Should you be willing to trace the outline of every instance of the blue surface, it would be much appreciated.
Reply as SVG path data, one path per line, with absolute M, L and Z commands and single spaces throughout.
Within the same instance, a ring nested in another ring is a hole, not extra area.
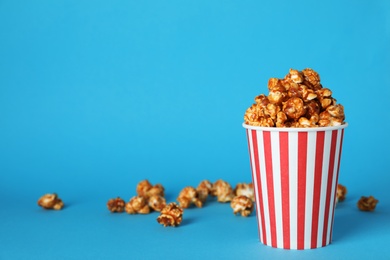
M 0 259 L 151 259 L 198 259 L 208 257 L 219 259 L 274 259 L 284 257 L 291 259 L 331 259 L 390 258 L 390 228 L 388 131 L 390 124 L 388 109 L 390 93 L 390 1 L 323 1 L 319 4 L 308 1 L 117 1 L 110 3 L 104 1 L 0 1 Z M 300 69 L 311 67 L 320 73 L 323 85 L 332 89 L 337 100 L 345 106 L 349 126 L 346 130 L 339 181 L 348 187 L 347 200 L 336 208 L 333 243 L 325 248 L 303 251 L 273 249 L 259 243 L 255 215 L 245 218 L 233 215 L 229 205 L 210 200 L 203 209 L 192 208 L 185 211 L 183 225 L 177 228 L 164 228 L 156 222 L 157 213 L 146 215 L 109 214 L 105 204 L 109 198 L 120 196 L 127 200 L 135 194 L 135 186 L 142 179 L 165 185 L 168 201 L 174 201 L 180 190 L 187 185 L 196 186 L 203 179 L 214 181 L 221 178 L 232 184 L 251 181 L 251 177 L 245 132 L 241 125 L 246 108 L 252 104 L 254 96 L 267 91 L 267 82 L 270 77 L 283 77 L 290 68 Z M 61 211 L 46 211 L 35 205 L 38 198 L 48 192 L 57 192 L 67 206 Z M 363 195 L 373 195 L 380 200 L 375 213 L 358 212 L 356 202 Z

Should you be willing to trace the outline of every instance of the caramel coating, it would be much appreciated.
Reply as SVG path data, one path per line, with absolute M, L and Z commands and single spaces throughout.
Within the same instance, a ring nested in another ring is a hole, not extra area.
M 173 202 L 174 203 L 170 203 L 167 205 L 162 209 L 160 214 L 157 219 L 157 222 L 161 224 L 165 227 L 170 226 L 177 226 L 181 224 L 183 216 L 183 209 L 175 203 Z
M 111 199 L 107 202 L 107 206 L 108 210 L 114 213 L 117 212 L 123 212 L 125 207 L 125 201 L 119 197 Z
M 142 214 L 146 214 L 150 213 L 150 210 L 147 199 L 145 197 L 139 196 L 134 196 L 126 203 L 125 208 L 126 212 L 129 214 L 138 214 L 136 213 Z
M 262 94 L 255 97 L 255 103 L 246 110 L 244 117 L 244 123 L 253 126 L 272 127 L 320 127 L 343 125 L 345 118 L 343 105 L 336 103 L 336 99 L 332 98 L 332 90 L 322 87 L 319 74 L 311 69 L 307 68 L 301 71 L 290 69 L 289 73 L 282 79 L 274 78 L 269 78 L 268 85 L 269 95 Z
M 344 201 L 347 193 L 347 188 L 344 186 L 340 184 L 338 184 L 337 187 L 336 198 L 336 202 L 340 202 Z
M 211 193 L 213 196 L 217 196 L 217 200 L 220 202 L 228 202 L 232 200 L 234 196 L 234 193 L 232 188 L 228 182 L 221 180 L 217 180 L 213 185 L 213 187 Z
M 203 201 L 199 199 L 198 193 L 196 189 L 190 186 L 189 186 L 187 187 L 186 187 L 180 192 L 178 197 L 177 200 L 182 208 L 188 208 L 192 203 L 196 205 L 196 207 L 202 207 L 203 205 Z
M 51 194 L 46 194 L 39 198 L 38 202 L 37 202 L 39 206 L 43 207 L 45 209 L 49 209 L 60 210 L 63 208 L 64 204 L 60 198 L 57 197 L 59 196 L 55 193 Z
M 362 211 L 374 211 L 376 207 L 376 206 L 379 201 L 372 196 L 366 197 L 362 196 L 359 200 L 357 204 L 358 208 Z
M 244 195 L 240 195 L 233 198 L 231 202 L 231 206 L 234 214 L 241 213 L 241 215 L 245 217 L 249 216 L 252 212 L 254 207 L 253 208 L 253 204 L 252 200 Z
M 238 183 L 235 188 L 234 190 L 234 194 L 237 196 L 239 196 L 243 195 L 249 198 L 254 202 L 255 200 L 254 187 L 252 183 L 246 184 L 248 183 Z

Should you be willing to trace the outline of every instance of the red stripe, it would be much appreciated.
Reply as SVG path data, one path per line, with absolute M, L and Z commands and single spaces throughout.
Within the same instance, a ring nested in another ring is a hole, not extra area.
M 271 143 L 270 132 L 266 131 L 264 133 L 263 131 L 264 149 L 265 161 L 266 173 L 267 183 L 268 197 L 269 207 L 270 223 L 271 239 L 272 247 L 276 247 L 277 245 L 276 223 L 275 212 L 274 186 L 273 181 L 273 173 L 272 158 Z
M 266 229 L 264 215 L 264 210 L 262 194 L 262 187 L 260 177 L 260 166 L 258 149 L 257 142 L 257 132 L 254 130 L 252 130 L 252 140 L 253 144 L 254 156 L 256 171 L 256 175 L 258 191 L 257 193 L 259 197 L 257 199 L 256 197 L 257 206 L 259 206 L 260 212 L 260 217 L 262 230 L 261 234 L 263 243 L 267 245 L 266 233 Z
M 342 148 L 344 133 L 344 129 L 341 130 L 340 148 L 339 152 L 338 165 L 336 175 L 336 186 L 337 188 L 339 174 L 340 164 L 341 158 Z M 334 215 L 334 209 L 336 205 L 335 200 L 336 202 L 336 197 L 337 189 L 335 189 L 334 200 L 333 212 L 332 217 L 331 227 L 330 240 L 331 243 L 332 239 L 333 231 Z
M 316 141 L 316 145 L 315 168 L 314 176 L 313 199 L 312 218 L 311 241 L 311 248 L 317 248 L 318 225 L 319 217 L 319 213 L 321 189 L 322 169 L 323 164 L 324 144 L 325 131 L 321 131 L 317 132 Z
M 290 211 L 289 207 L 290 203 L 289 192 L 289 157 L 288 132 L 280 132 L 279 136 L 280 144 L 280 159 L 281 181 L 282 210 L 283 242 L 283 248 L 290 249 Z
M 332 188 L 332 183 L 334 172 L 335 153 L 336 149 L 337 139 L 337 130 L 333 130 L 332 133 L 331 145 L 330 152 L 330 157 L 328 173 L 327 187 L 326 196 L 325 209 L 324 216 L 325 216 L 323 229 L 322 238 L 322 246 L 325 246 L 327 243 L 327 238 L 328 224 L 330 205 L 331 192 Z
M 298 135 L 298 179 L 297 188 L 298 192 L 297 199 L 297 249 L 304 249 L 304 244 L 305 222 L 305 208 L 306 186 L 306 175 L 307 153 L 307 132 L 299 132 Z

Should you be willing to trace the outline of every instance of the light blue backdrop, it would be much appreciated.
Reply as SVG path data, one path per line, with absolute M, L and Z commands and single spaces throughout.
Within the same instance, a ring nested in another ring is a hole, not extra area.
M 131 247 L 136 259 L 159 256 L 159 252 L 168 253 L 169 238 L 180 246 L 178 252 L 187 252 L 195 258 L 208 255 L 228 257 L 312 257 L 328 259 L 340 254 L 368 255 L 367 245 L 375 246 L 390 258 L 390 251 L 381 247 L 381 241 L 389 240 L 389 145 L 390 51 L 390 1 L 212 1 L 54 1 L 16 1 L 0 0 L 0 205 L 0 259 L 65 259 L 123 257 Z M 213 202 L 203 210 L 190 209 L 188 223 L 181 228 L 164 230 L 154 223 L 156 215 L 140 216 L 110 215 L 104 206 L 108 199 L 117 195 L 127 199 L 134 195 L 136 183 L 145 178 L 165 186 L 168 200 L 173 201 L 183 186 L 195 186 L 203 179 L 214 181 L 221 178 L 233 184 L 251 181 L 248 153 L 245 132 L 241 125 L 246 108 L 252 104 L 254 96 L 267 92 L 267 82 L 270 77 L 284 77 L 290 68 L 301 70 L 308 67 L 320 73 L 323 85 L 331 89 L 338 102 L 344 105 L 349 126 L 346 130 L 339 182 L 349 187 L 349 197 L 336 213 L 334 243 L 329 247 L 308 252 L 282 251 L 262 246 L 258 241 L 255 216 L 245 219 L 233 217 L 229 206 Z M 46 192 L 57 192 L 69 206 L 60 212 L 42 212 L 36 205 L 36 200 Z M 372 194 L 381 200 L 374 214 L 358 212 L 355 205 L 360 196 Z M 125 225 L 129 231 L 121 232 L 118 225 Z M 45 240 L 51 249 L 45 251 L 42 245 Z M 222 215 L 220 220 L 213 218 L 211 214 Z M 57 241 L 64 244 L 56 251 Z M 152 233 L 144 235 L 141 227 Z M 229 228 L 240 236 L 230 235 Z M 133 233 L 142 234 L 136 241 Z M 366 229 L 363 223 L 373 223 Z M 48 236 L 56 240 L 46 241 Z

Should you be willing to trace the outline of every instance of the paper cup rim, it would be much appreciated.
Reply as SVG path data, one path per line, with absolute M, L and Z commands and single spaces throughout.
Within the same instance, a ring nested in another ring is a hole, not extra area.
M 269 127 L 265 127 L 246 125 L 248 124 L 243 123 L 242 126 L 247 129 L 255 130 L 260 131 L 279 132 L 310 132 L 327 131 L 338 130 L 346 128 L 348 125 L 348 123 L 344 123 L 338 126 L 324 127 L 315 127 L 301 128 L 297 128 Z

